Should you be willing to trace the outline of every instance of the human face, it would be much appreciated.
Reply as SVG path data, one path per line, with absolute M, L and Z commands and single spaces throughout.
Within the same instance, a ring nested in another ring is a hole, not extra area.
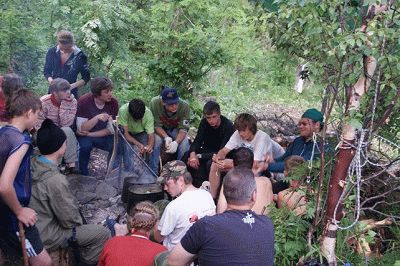
M 213 112 L 213 113 L 209 115 L 205 115 L 205 117 L 209 125 L 213 128 L 218 128 L 220 126 L 221 122 L 221 118 L 219 113 L 215 112 Z
M 59 43 L 58 42 L 61 53 L 63 53 L 68 54 L 73 52 L 73 44 L 65 44 Z
M 183 187 L 182 177 L 179 177 L 177 180 L 173 179 L 168 180 L 164 185 L 164 190 L 173 198 L 178 196 L 182 193 Z
M 112 89 L 104 89 L 106 90 L 101 90 L 101 92 L 100 96 L 97 97 L 97 99 L 103 102 L 110 102 L 112 99 Z
M 306 118 L 301 118 L 301 119 L 298 124 L 298 127 L 300 132 L 300 136 L 305 137 L 303 138 L 308 138 L 312 137 L 313 133 L 314 132 L 318 132 L 319 130 L 319 123 L 317 122 L 315 122 L 310 119 Z
M 250 141 L 254 138 L 254 134 L 247 128 L 244 130 L 238 131 L 239 135 L 242 139 L 246 141 Z
M 30 129 L 36 125 L 38 121 L 39 114 L 41 111 L 42 110 L 37 110 L 35 111 L 31 109 L 27 113 L 28 123 L 27 128 Z
M 177 112 L 178 107 L 178 103 L 174 103 L 176 104 L 169 104 L 171 105 L 165 104 L 165 109 L 169 112 L 173 113 Z
M 59 91 L 55 92 L 55 96 L 58 101 L 61 102 L 63 100 L 69 99 L 69 98 L 71 94 L 71 93 L 70 89 L 63 91 Z

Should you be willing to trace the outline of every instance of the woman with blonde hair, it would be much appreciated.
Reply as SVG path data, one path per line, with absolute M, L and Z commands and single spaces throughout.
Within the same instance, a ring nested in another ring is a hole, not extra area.
M 149 240 L 150 233 L 155 227 L 159 218 L 159 212 L 153 203 L 146 201 L 137 204 L 129 211 L 128 226 L 130 229 L 130 233 L 126 236 L 118 236 L 108 240 L 104 248 L 100 257 L 99 264 L 101 266 L 111 266 L 115 265 L 122 266 L 126 265 L 149 266 L 153 265 L 154 257 L 167 249 L 163 246 Z

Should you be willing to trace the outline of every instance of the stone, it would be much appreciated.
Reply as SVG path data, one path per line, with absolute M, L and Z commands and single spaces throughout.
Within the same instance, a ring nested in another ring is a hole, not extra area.
M 98 199 L 107 200 L 117 195 L 118 193 L 117 189 L 116 189 L 112 186 L 104 182 L 100 182 L 96 189 L 96 194 Z
M 76 193 L 75 196 L 80 204 L 85 204 L 95 199 L 96 198 L 96 194 L 92 192 L 81 192 L 83 191 Z
M 71 191 L 77 196 L 78 192 L 95 192 L 99 182 L 94 177 L 79 175 L 70 175 L 67 177 Z

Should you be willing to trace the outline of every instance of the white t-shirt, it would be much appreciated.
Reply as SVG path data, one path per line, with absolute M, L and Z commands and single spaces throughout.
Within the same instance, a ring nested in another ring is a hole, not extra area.
M 199 219 L 207 215 L 214 215 L 216 207 L 211 195 L 208 191 L 201 189 L 195 189 L 197 190 L 183 192 L 180 196 L 169 203 L 166 208 L 160 220 L 158 227 L 162 236 L 165 236 L 163 244 L 165 246 L 170 250 L 179 243 L 181 239 L 192 225 L 195 222 Z
M 246 147 L 252 150 L 254 154 L 254 161 L 265 161 L 265 155 L 272 155 L 272 148 L 271 139 L 268 134 L 260 130 L 257 131 L 253 139 L 249 142 L 241 138 L 238 131 L 236 130 L 231 137 L 225 147 L 231 150 L 236 149 L 242 147 Z

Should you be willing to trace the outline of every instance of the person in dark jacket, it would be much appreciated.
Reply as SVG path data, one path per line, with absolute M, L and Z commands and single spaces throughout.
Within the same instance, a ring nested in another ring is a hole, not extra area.
M 322 129 L 324 125 L 323 118 L 324 120 L 323 114 L 319 111 L 314 108 L 312 108 L 305 111 L 300 120 L 298 126 L 300 134 L 288 147 L 284 154 L 280 157 L 269 163 L 268 167 L 268 171 L 272 173 L 283 173 L 284 169 L 284 162 L 286 158 L 293 155 L 297 155 L 302 157 L 308 161 L 314 159 L 319 158 L 320 154 L 320 144 L 314 145 L 313 137 L 314 133 L 319 133 Z M 276 194 L 284 189 L 288 188 L 288 183 L 283 181 L 279 181 L 273 184 L 273 193 Z
M 75 45 L 73 35 L 70 31 L 61 30 L 57 35 L 58 44 L 57 45 L 49 49 L 46 55 L 46 59 L 44 69 L 44 75 L 50 86 L 54 78 L 62 78 L 68 81 L 71 86 L 71 92 L 77 100 L 78 96 L 78 89 L 84 86 L 90 79 L 90 75 L 89 66 L 87 61 L 87 57 L 80 48 Z M 81 75 L 81 79 L 77 80 L 79 72 Z

